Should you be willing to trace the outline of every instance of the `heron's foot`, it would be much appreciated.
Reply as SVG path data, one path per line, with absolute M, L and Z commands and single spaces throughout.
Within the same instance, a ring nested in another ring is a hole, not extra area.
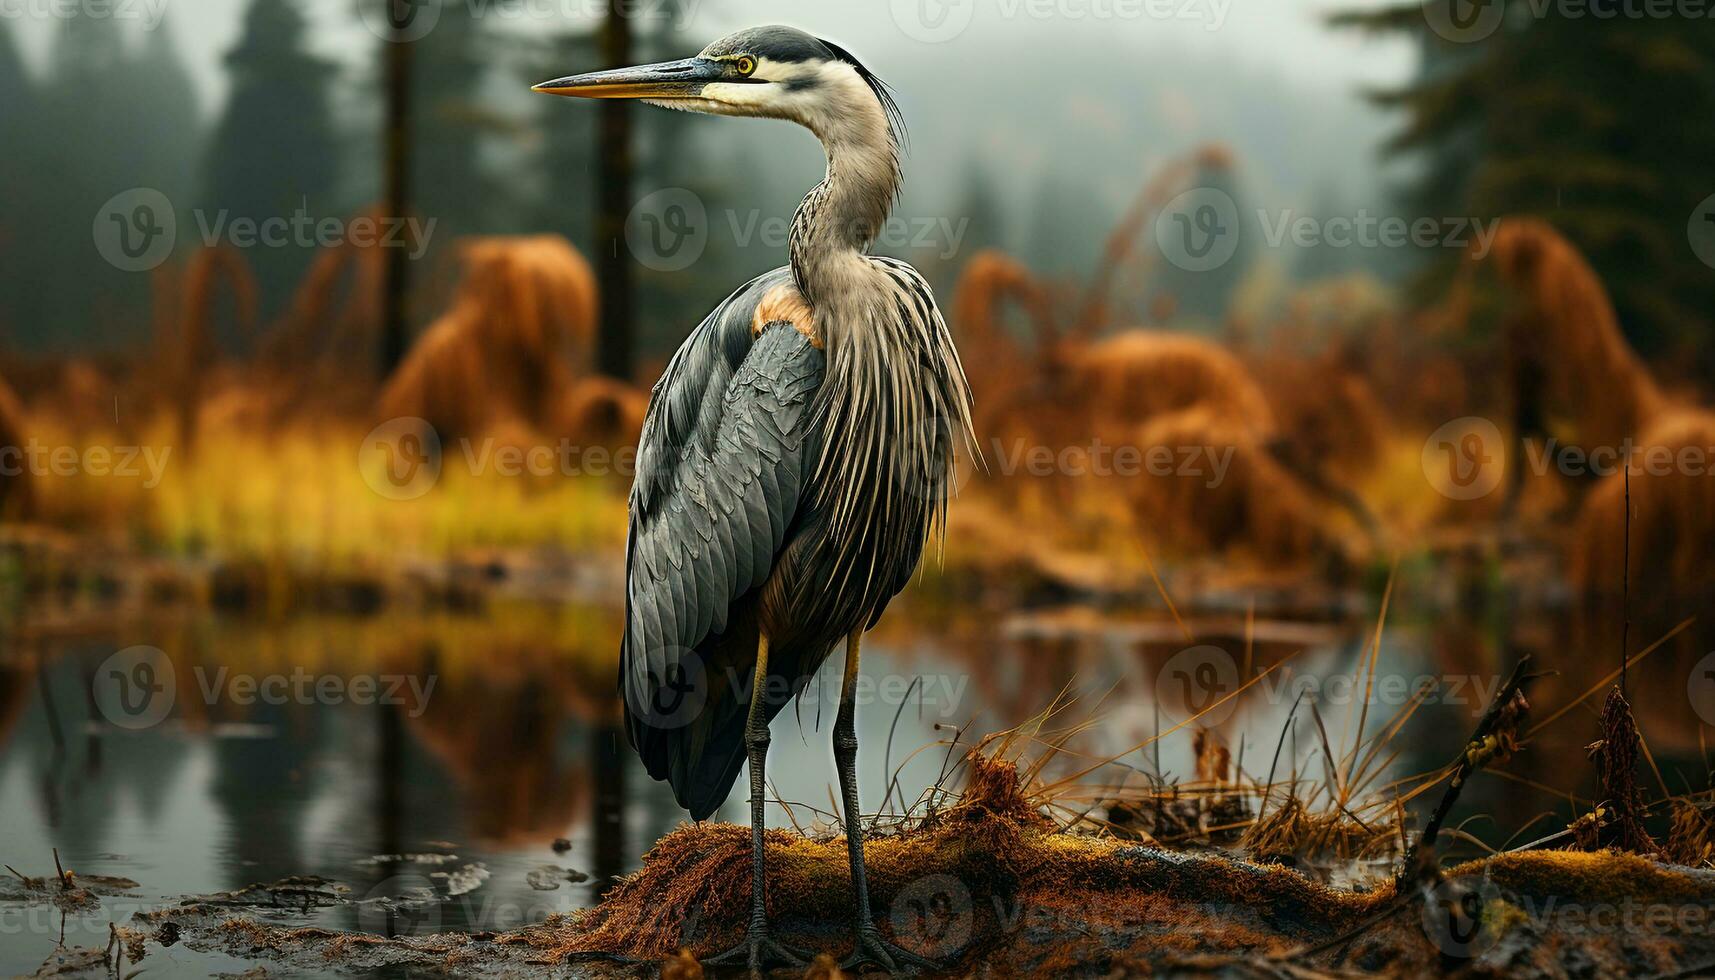
M 945 969 L 944 965 L 903 948 L 885 939 L 873 923 L 865 922 L 857 929 L 855 950 L 840 966 L 842 970 L 853 970 L 864 964 L 877 966 L 890 974 L 896 974 L 912 970 L 921 971 L 939 971 Z
M 767 924 L 753 922 L 745 939 L 730 950 L 704 960 L 707 965 L 747 965 L 752 977 L 761 977 L 765 971 L 780 967 L 804 968 L 812 957 L 805 951 L 777 942 L 770 936 Z

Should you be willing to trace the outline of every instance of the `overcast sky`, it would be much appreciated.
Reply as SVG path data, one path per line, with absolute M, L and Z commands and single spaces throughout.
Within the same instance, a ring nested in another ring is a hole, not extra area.
M 1213 70 L 1235 62 L 1254 71 L 1279 71 L 1303 85 L 1351 89 L 1362 84 L 1402 81 L 1409 73 L 1415 57 L 1408 44 L 1396 41 L 1378 42 L 1327 29 L 1321 22 L 1330 9 L 1390 5 L 1394 0 L 1100 0 L 688 0 L 691 14 L 682 31 L 687 54 L 732 28 L 774 22 L 793 24 L 845 44 L 886 75 L 889 63 L 941 59 L 952 65 L 971 64 L 989 44 L 1013 49 L 1020 40 L 1041 39 L 1046 47 L 1043 63 L 1007 66 L 1039 75 L 1052 85 L 1055 63 L 1083 37 L 1122 40 L 1143 56 L 1162 45 L 1207 61 Z M 226 93 L 219 59 L 233 43 L 248 0 L 114 0 L 144 10 L 165 4 L 165 25 L 171 30 L 202 94 L 203 110 L 212 113 Z M 500 28 L 534 33 L 589 19 L 602 0 L 458 0 L 472 5 Z M 319 28 L 317 45 L 324 52 L 354 61 L 369 53 L 374 39 L 359 26 L 355 0 L 300 0 Z M 39 68 L 57 21 L 26 16 L 12 23 L 29 60 Z

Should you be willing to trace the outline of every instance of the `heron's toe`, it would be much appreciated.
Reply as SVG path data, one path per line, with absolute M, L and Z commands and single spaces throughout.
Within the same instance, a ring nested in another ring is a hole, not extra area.
M 873 924 L 866 924 L 858 929 L 854 952 L 840 964 L 842 970 L 855 970 L 862 965 L 873 965 L 891 974 L 913 971 L 936 972 L 945 969 L 944 965 L 901 947 L 885 939 Z
M 764 930 L 753 927 L 745 939 L 731 949 L 702 961 L 707 965 L 715 966 L 738 965 L 748 966 L 752 977 L 761 977 L 766 971 L 781 967 L 804 968 L 812 958 L 810 953 L 776 941 Z

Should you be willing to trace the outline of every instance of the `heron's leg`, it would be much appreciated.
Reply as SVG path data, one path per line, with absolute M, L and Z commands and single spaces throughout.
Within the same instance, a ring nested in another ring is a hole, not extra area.
M 853 953 L 841 966 L 847 969 L 863 963 L 873 963 L 892 973 L 898 973 L 901 965 L 935 969 L 940 965 L 885 940 L 875 925 L 871 908 L 864 854 L 864 838 L 860 814 L 856 773 L 857 739 L 855 729 L 855 686 L 859 671 L 861 631 L 854 631 L 848 638 L 840 704 L 833 732 L 833 749 L 841 786 L 850 873 L 854 891 L 856 920 L 856 945 Z
M 745 733 L 750 784 L 750 807 L 752 842 L 752 881 L 751 912 L 745 940 L 732 949 L 708 961 L 714 964 L 745 962 L 754 978 L 761 976 L 764 967 L 781 964 L 803 967 L 807 958 L 801 952 L 777 943 L 770 937 L 766 909 L 766 889 L 764 827 L 765 764 L 770 737 L 764 701 L 768 676 L 768 637 L 764 634 L 759 639 Z

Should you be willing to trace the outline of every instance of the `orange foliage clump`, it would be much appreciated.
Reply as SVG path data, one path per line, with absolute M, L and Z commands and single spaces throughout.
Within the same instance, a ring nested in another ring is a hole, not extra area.
M 1204 405 L 1156 417 L 1138 429 L 1137 444 L 1147 447 L 1168 447 L 1175 450 L 1175 467 L 1172 473 L 1132 481 L 1131 501 L 1139 524 L 1175 548 L 1243 549 L 1267 563 L 1282 564 L 1337 550 L 1338 542 L 1313 499 L 1299 480 L 1280 464 L 1244 423 Z M 1193 448 L 1201 454 L 1194 470 L 1178 467 L 1182 452 Z
M 156 336 L 157 370 L 169 391 L 181 443 L 190 446 L 199 427 L 199 419 L 211 390 L 222 385 L 214 371 L 221 360 L 221 340 L 215 321 L 222 285 L 231 299 L 235 337 L 254 337 L 258 320 L 258 286 L 253 272 L 237 250 L 226 246 L 205 247 L 193 254 L 184 274 L 176 326 Z M 247 385 L 233 384 L 213 397 L 230 405 L 235 399 L 253 403 L 260 394 Z
M 1196 474 L 1150 475 L 1128 480 L 1123 488 L 1141 525 L 1172 548 L 1220 548 L 1243 544 L 1268 561 L 1290 561 L 1331 543 L 1326 524 L 1298 477 L 1282 466 L 1271 449 L 1279 431 L 1268 398 L 1244 362 L 1222 345 L 1193 335 L 1131 329 L 1097 340 L 1080 330 L 1064 335 L 1057 326 L 1049 291 L 1019 263 L 997 252 L 982 252 L 967 266 L 956 289 L 955 314 L 979 409 L 978 438 L 1023 439 L 1058 449 L 1099 441 L 1147 452 L 1172 451 L 1175 464 L 1190 450 L 1230 459 L 1230 470 L 1217 477 L 1206 458 Z M 1017 299 L 1033 323 L 1038 344 L 1030 351 L 998 322 L 1001 302 Z M 1326 414 L 1360 407 L 1366 393 L 1354 382 Z M 1379 452 L 1380 435 L 1366 432 L 1366 453 Z M 1296 418 L 1308 426 L 1319 421 L 1305 410 Z
M 1267 437 L 1274 430 L 1273 415 L 1261 388 L 1238 358 L 1218 344 L 1197 337 L 1174 333 L 1129 330 L 1070 352 L 1065 357 L 1070 388 L 1079 393 L 1094 430 L 1128 429 L 1168 413 L 1196 408 L 1254 437 Z
M 1664 406 L 1664 398 L 1648 371 L 1624 339 L 1611 301 L 1599 278 L 1580 253 L 1545 221 L 1513 217 L 1500 224 L 1489 259 L 1509 286 L 1523 294 L 1529 310 L 1513 321 L 1512 349 L 1538 360 L 1545 382 L 1543 396 L 1550 413 L 1573 424 L 1572 437 L 1585 446 L 1616 446 L 1642 429 Z
M 508 420 L 539 428 L 550 422 L 555 398 L 568 387 L 573 376 L 571 365 L 586 362 L 596 314 L 596 291 L 589 265 L 569 243 L 556 235 L 524 238 L 498 237 L 462 241 L 458 253 L 463 272 L 449 309 L 428 328 L 380 393 L 380 414 L 386 417 L 416 416 L 429 421 L 444 437 L 471 434 Z
M 1686 595 L 1707 581 L 1707 570 L 1715 564 L 1715 414 L 1692 409 L 1666 412 L 1639 435 L 1627 464 L 1632 468 L 1629 485 L 1631 507 L 1629 565 L 1627 559 L 1626 474 L 1618 471 L 1604 476 L 1582 503 L 1573 538 L 1570 568 L 1572 582 L 1585 596 L 1619 596 L 1625 571 L 1633 595 L 1661 598 Z
M 289 308 L 261 347 L 259 363 L 300 377 L 309 372 L 332 371 L 372 373 L 381 331 L 384 266 L 384 253 L 378 244 L 359 245 L 346 241 L 318 252 L 306 276 L 294 294 Z
M 1387 440 L 1388 414 L 1365 375 L 1345 365 L 1338 350 L 1307 356 L 1277 350 L 1251 360 L 1274 411 L 1281 439 L 1289 440 L 1296 454 L 1343 480 L 1356 479 L 1380 459 Z
M 17 395 L 4 379 L 0 379 L 0 447 L 20 447 L 24 445 L 25 416 L 22 404 Z M 0 473 L 0 519 L 16 517 L 28 504 L 31 490 L 27 468 L 21 468 L 17 475 L 10 476 Z
M 648 406 L 648 395 L 637 387 L 603 376 L 589 376 L 575 381 L 562 394 L 554 407 L 553 429 L 586 445 L 613 448 L 636 444 Z

